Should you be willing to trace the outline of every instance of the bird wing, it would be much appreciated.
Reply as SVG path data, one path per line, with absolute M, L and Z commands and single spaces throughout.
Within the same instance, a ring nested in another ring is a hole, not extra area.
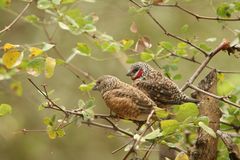
M 131 108 L 135 110 L 139 110 L 142 113 L 150 113 L 151 110 L 155 104 L 152 100 L 148 98 L 145 94 L 138 90 L 136 90 L 132 88 L 123 88 L 121 89 L 116 89 L 112 90 L 108 93 L 109 95 L 107 99 L 105 97 L 106 103 L 111 103 L 108 105 L 112 105 L 112 107 L 114 107 L 121 108 L 127 110 L 124 108 Z
M 145 91 L 149 96 L 152 99 L 156 102 L 171 104 L 175 104 L 179 103 L 175 96 L 173 95 L 177 95 L 181 93 L 180 92 L 178 88 L 175 84 L 168 80 L 169 81 L 162 81 L 144 80 L 140 80 L 142 81 L 137 81 L 135 84 L 138 88 Z

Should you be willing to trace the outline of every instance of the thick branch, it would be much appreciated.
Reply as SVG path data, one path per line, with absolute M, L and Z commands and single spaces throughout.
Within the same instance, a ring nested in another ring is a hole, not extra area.
M 12 26 L 17 23 L 17 22 L 22 16 L 29 7 L 31 5 L 32 1 L 33 0 L 30 0 L 20 13 L 18 15 L 10 24 L 0 31 L 0 35 L 1 34 L 11 29 Z
M 218 139 L 214 138 L 201 129 L 199 129 L 197 141 L 196 140 L 195 146 L 192 152 L 191 153 L 191 159 L 196 160 L 212 160 L 216 159 L 217 151 L 217 145 Z M 201 92 L 196 92 L 196 98 L 201 101 L 199 105 L 200 115 L 203 116 L 207 116 L 209 120 L 209 127 L 216 131 L 219 129 L 220 125 L 221 112 L 219 108 L 219 105 L 218 100 L 207 95 Z M 205 79 L 200 82 L 198 87 L 205 91 L 214 94 L 216 94 L 217 86 L 217 74 L 216 70 L 214 70 L 208 74 Z

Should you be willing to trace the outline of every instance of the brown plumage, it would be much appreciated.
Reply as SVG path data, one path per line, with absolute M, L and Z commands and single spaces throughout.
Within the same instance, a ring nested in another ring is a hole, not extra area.
M 133 86 L 139 89 L 149 96 L 159 107 L 167 105 L 180 104 L 188 102 L 198 103 L 199 101 L 195 99 L 191 98 L 187 96 L 182 92 L 180 90 L 176 84 L 171 80 L 165 76 L 164 75 L 161 71 L 158 71 L 153 68 L 149 65 L 145 63 L 141 62 L 136 62 L 138 63 L 133 64 L 126 76 L 130 76 L 133 81 Z
M 93 89 L 94 90 L 99 90 L 106 104 L 110 109 L 112 111 L 117 114 L 117 116 L 127 119 L 141 121 L 145 121 L 150 113 L 154 108 L 156 105 L 150 98 L 146 96 L 143 92 L 136 88 L 119 80 L 119 79 L 113 76 L 108 75 L 104 75 L 104 76 L 99 77 Z

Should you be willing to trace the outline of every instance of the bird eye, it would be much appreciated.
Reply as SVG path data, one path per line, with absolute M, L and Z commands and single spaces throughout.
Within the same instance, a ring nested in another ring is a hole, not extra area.
M 135 68 L 131 71 L 134 73 L 136 73 L 139 69 L 140 68 Z
M 100 81 L 97 81 L 96 84 L 99 85 L 100 83 Z

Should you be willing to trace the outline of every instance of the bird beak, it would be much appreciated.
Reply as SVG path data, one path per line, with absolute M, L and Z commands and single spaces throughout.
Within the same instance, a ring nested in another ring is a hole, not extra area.
M 127 74 L 125 75 L 127 76 L 131 76 L 129 77 L 133 76 L 133 74 L 131 70 L 128 70 Z
M 97 85 L 95 85 L 92 89 L 93 91 L 97 91 L 98 89 Z

